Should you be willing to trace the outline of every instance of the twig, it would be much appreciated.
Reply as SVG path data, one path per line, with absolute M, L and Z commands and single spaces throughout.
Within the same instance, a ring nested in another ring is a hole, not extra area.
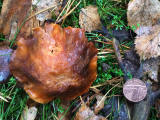
M 127 81 L 129 79 L 127 75 L 127 71 L 124 66 L 124 63 L 123 63 L 121 55 L 119 49 L 119 45 L 118 41 L 114 38 L 113 39 L 113 47 L 115 51 L 115 55 L 117 59 L 118 63 L 124 74 L 124 80 Z

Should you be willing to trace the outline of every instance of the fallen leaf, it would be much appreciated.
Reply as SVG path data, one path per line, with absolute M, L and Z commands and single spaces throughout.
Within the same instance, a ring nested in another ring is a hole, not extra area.
M 0 46 L 0 83 L 5 82 L 8 78 L 10 74 L 9 65 L 10 58 L 12 51 L 13 50 L 6 46 Z
M 15 34 L 16 34 L 17 28 L 20 28 L 22 33 L 24 33 L 28 32 L 28 28 L 29 30 L 28 36 L 30 34 L 31 30 L 28 26 L 29 26 L 29 23 L 25 23 L 25 24 L 24 23 L 25 20 L 30 13 L 31 7 L 31 2 L 33 1 L 29 0 L 4 0 L 3 2 L 2 11 L 1 9 L 0 24 L 0 32 L 3 33 L 3 34 L 8 36 L 7 38 L 13 39 Z M 22 29 L 21 27 L 22 25 L 23 24 L 25 25 L 23 25 Z
M 82 104 L 78 112 L 77 112 L 75 117 L 74 120 L 106 120 L 106 118 L 103 118 L 105 117 L 95 115 L 93 111 L 83 103 Z
M 135 48 L 141 59 L 146 60 L 144 59 L 154 58 L 160 56 L 160 25 L 156 25 L 152 27 L 147 27 L 149 28 L 145 27 L 143 30 L 143 27 L 140 27 L 137 31 L 136 29 L 136 33 L 139 35 L 136 37 L 135 44 Z
M 30 107 L 26 106 L 24 109 L 22 114 L 20 120 L 35 120 L 35 119 L 37 115 L 37 111 L 38 111 L 36 107 L 34 106 Z
M 85 31 L 92 32 L 90 31 L 96 30 L 101 28 L 100 16 L 99 16 L 98 12 L 98 8 L 95 6 L 89 5 L 91 6 L 88 6 L 84 8 L 82 8 L 80 13 L 79 16 L 79 23 L 81 28 L 85 29 Z
M 134 26 L 138 27 L 137 25 L 139 24 L 141 26 L 152 26 L 156 24 L 160 21 L 160 2 L 157 0 L 131 0 L 128 5 L 127 15 L 128 23 L 129 26 Z
M 32 3 L 32 5 L 36 7 L 36 10 L 37 12 L 48 8 L 52 6 L 55 6 L 55 9 L 56 10 L 54 10 L 56 15 L 60 14 L 59 13 L 59 11 L 60 7 L 58 7 L 62 4 L 62 0 L 33 0 Z M 51 12 L 54 8 L 53 8 L 51 9 L 50 9 L 37 15 L 36 14 L 36 19 L 40 21 L 43 21 L 47 19 L 51 18 L 51 14 L 52 16 Z

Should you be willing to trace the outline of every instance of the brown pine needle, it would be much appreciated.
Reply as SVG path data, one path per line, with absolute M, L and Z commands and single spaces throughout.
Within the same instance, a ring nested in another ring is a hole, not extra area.
M 53 9 L 52 11 L 56 9 L 56 6 L 54 5 L 52 6 L 51 6 L 42 10 L 39 11 L 27 18 L 27 21 L 34 17 L 35 16 L 48 10 Z
M 68 12 L 75 1 L 76 0 L 73 0 L 71 4 L 69 6 L 66 11 L 67 14 Z
M 103 83 L 98 85 L 92 86 L 89 88 L 96 88 L 104 86 L 108 84 L 109 85 L 113 84 L 112 83 L 120 82 L 124 79 L 117 77 L 115 78 L 114 78 L 110 80 L 105 80 L 107 81 Z
M 68 17 L 78 6 L 81 2 L 80 0 L 79 3 L 72 9 L 66 14 L 63 16 L 57 21 L 55 22 L 57 23 L 61 22 L 64 18 L 65 20 L 67 16 Z
M 112 52 L 101 52 L 97 53 L 101 55 L 102 54 L 114 53 Z
M 107 41 L 107 42 L 95 40 L 95 42 L 104 43 L 102 44 L 112 45 L 113 44 L 112 41 Z M 125 45 L 121 44 L 119 45 L 122 46 L 128 49 L 129 49 L 131 48 Z
M 56 21 L 57 22 L 60 18 L 62 14 L 66 8 L 71 2 L 71 0 L 68 0 L 67 4 L 65 6 L 57 18 Z

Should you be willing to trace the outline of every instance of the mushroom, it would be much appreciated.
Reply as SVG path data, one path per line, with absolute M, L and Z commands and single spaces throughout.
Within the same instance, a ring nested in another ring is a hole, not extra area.
M 14 52 L 11 57 L 10 65 L 10 69 L 12 73 L 28 94 L 31 98 L 37 102 L 42 103 L 46 103 L 56 98 L 59 98 L 65 100 L 71 100 L 79 96 L 88 91 L 91 85 L 96 78 L 97 74 L 97 50 L 92 42 L 88 42 L 85 36 L 85 31 L 82 29 L 69 27 L 65 28 L 61 28 L 59 25 L 46 23 L 44 28 L 38 27 L 33 29 L 33 35 L 27 38 L 19 37 L 17 44 L 18 48 Z

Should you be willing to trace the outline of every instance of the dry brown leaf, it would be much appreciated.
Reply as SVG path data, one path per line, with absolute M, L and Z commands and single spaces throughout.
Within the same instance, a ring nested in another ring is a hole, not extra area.
M 151 26 L 157 24 L 160 20 L 160 2 L 157 0 L 131 0 L 128 5 L 127 17 L 129 26 L 137 26 L 138 23 L 141 26 Z
M 77 112 L 74 120 L 105 120 L 107 119 L 101 116 L 96 116 L 92 110 L 83 103 L 80 108 L 78 112 Z
M 156 26 L 146 28 L 146 26 L 143 30 L 143 27 L 142 27 L 136 31 L 138 34 L 138 35 L 135 41 L 135 48 L 140 57 L 140 58 L 146 60 L 144 59 L 154 58 L 160 56 L 160 25 L 156 25 Z
M 27 16 L 28 15 L 30 14 L 31 2 L 33 1 L 29 0 L 4 0 L 3 3 L 0 19 L 0 32 L 4 34 L 4 35 L 8 35 L 8 38 L 13 39 L 14 36 L 17 30 L 17 27 L 19 27 L 19 29 L 25 20 Z M 28 22 L 22 27 L 21 32 L 26 34 L 27 35 L 29 35 L 31 31 L 32 30 L 28 28 L 29 24 Z M 27 34 L 28 30 L 30 32 Z
M 56 9 L 54 10 L 56 15 L 60 14 L 59 13 L 59 11 L 60 7 L 58 7 L 62 4 L 62 0 L 33 0 L 32 3 L 32 5 L 36 7 L 36 10 L 37 12 L 50 7 L 53 6 L 55 6 Z M 49 10 L 48 10 L 37 15 L 36 18 L 37 20 L 42 21 L 46 20 L 47 19 L 51 18 L 51 13 L 52 9 L 51 9 Z
M 37 113 L 37 108 L 34 106 L 30 107 L 26 106 L 24 109 L 22 114 L 20 120 L 35 120 Z
M 102 108 L 104 108 L 104 103 L 106 99 L 101 99 L 104 97 L 101 95 L 96 95 L 97 102 L 94 110 L 95 114 L 99 114 L 98 113 Z M 102 100 L 104 101 L 101 101 Z M 100 104 L 99 105 L 99 103 L 100 103 Z
M 12 55 L 12 49 L 9 48 L 9 47 L 2 44 L 2 47 L 0 44 L 0 83 L 6 82 L 7 81 L 9 76 L 10 76 L 9 64 L 11 53 Z
M 80 13 L 79 16 L 79 23 L 81 28 L 85 29 L 85 31 L 92 32 L 90 31 L 96 30 L 101 28 L 100 16 L 99 15 L 97 10 L 99 9 L 95 6 L 91 5 L 89 6 L 88 6 L 84 8 L 82 8 Z

